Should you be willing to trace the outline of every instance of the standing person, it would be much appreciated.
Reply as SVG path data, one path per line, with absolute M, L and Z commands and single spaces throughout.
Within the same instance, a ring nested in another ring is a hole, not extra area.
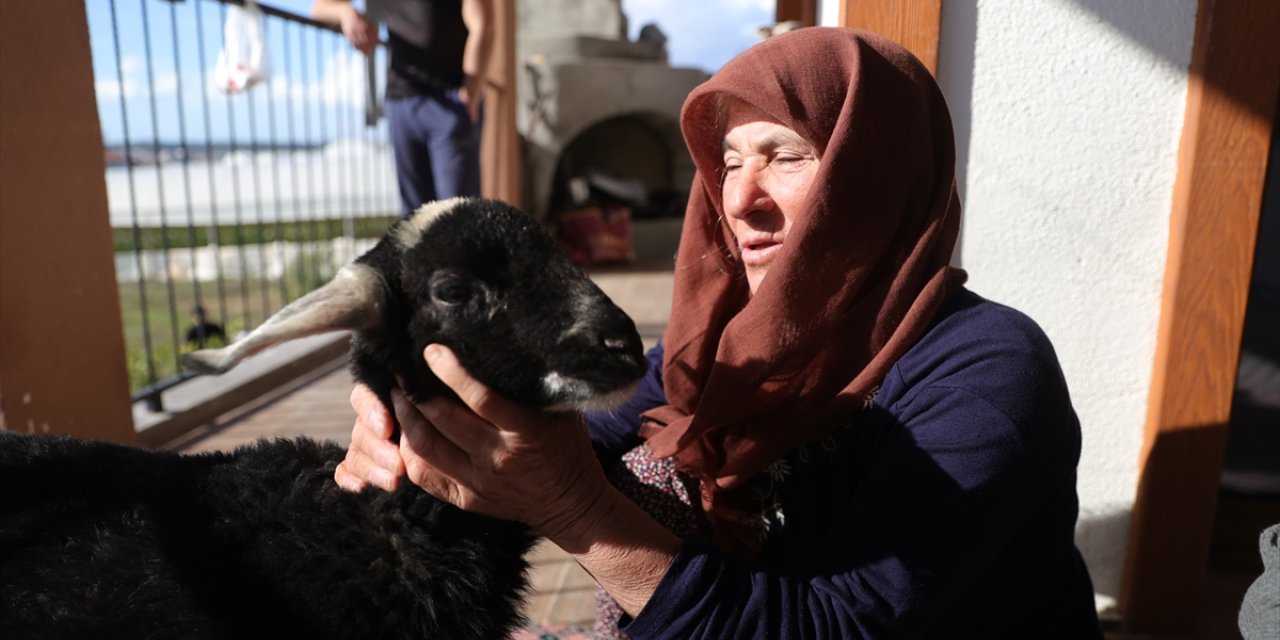
M 697 171 L 676 260 L 672 318 L 661 344 L 649 353 L 652 369 L 623 407 L 596 415 L 538 414 L 513 405 L 468 376 L 448 349 L 432 344 L 423 354 L 428 365 L 465 403 L 440 398 L 416 406 L 397 395 L 394 410 L 403 432 L 398 444 L 390 440 L 391 417 L 366 388 L 351 394 L 357 416 L 347 457 L 334 474 L 340 486 L 391 488 L 404 478 L 464 509 L 527 523 L 578 560 L 608 595 L 596 632 L 606 638 L 1101 638 L 1089 575 L 1074 542 L 1081 432 L 1053 346 L 1031 318 L 965 289 L 965 273 L 949 265 L 960 227 L 952 126 L 942 94 L 926 69 L 904 49 L 872 33 L 808 27 L 769 39 L 737 57 L 689 95 L 680 117 Z M 621 472 L 611 484 L 604 468 Z
M 407 217 L 425 202 L 457 196 L 477 196 L 480 192 L 480 156 L 483 77 L 492 46 L 492 0 L 368 0 L 368 14 L 362 13 L 347 0 L 315 0 L 312 13 L 315 19 L 338 26 L 352 46 L 368 55 L 378 44 L 378 21 L 388 25 L 388 64 L 384 110 L 395 157 L 403 216 Z

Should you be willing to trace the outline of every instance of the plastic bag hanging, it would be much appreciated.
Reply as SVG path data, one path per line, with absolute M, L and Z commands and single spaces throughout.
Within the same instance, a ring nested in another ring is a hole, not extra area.
M 211 81 L 218 90 L 230 94 L 246 91 L 255 85 L 268 79 L 270 71 L 265 39 L 265 30 L 262 13 L 255 0 L 244 0 L 243 6 L 230 4 L 227 8 L 223 47 L 218 56 Z

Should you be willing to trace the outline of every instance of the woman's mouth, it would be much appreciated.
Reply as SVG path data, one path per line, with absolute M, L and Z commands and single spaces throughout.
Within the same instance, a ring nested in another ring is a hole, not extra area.
M 764 266 L 773 260 L 775 256 L 782 248 L 782 243 L 770 240 L 766 241 L 763 240 L 750 242 L 743 244 L 741 248 L 741 258 L 744 264 L 749 267 L 757 267 Z

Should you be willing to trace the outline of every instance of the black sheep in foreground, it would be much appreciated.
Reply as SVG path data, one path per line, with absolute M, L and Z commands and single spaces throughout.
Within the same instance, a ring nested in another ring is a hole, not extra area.
M 357 494 L 339 490 L 331 477 L 344 452 L 338 445 L 304 439 L 263 441 L 230 452 L 192 455 L 147 451 L 104 442 L 0 433 L 0 636 L 7 638 L 507 638 L 518 623 L 527 584 L 525 555 L 537 537 L 526 526 L 463 512 L 406 483 L 390 494 L 371 488 Z M 323 287 L 281 310 L 246 338 L 224 349 L 193 353 L 192 365 L 217 372 L 278 342 L 325 331 L 352 329 L 352 370 L 387 402 L 396 377 L 417 400 L 448 391 L 422 363 L 421 351 L 431 341 L 448 345 L 472 374 L 512 400 L 553 411 L 608 407 L 624 398 L 645 368 L 641 344 L 632 321 L 558 250 L 541 228 L 521 212 L 497 201 L 457 199 L 427 205 Z

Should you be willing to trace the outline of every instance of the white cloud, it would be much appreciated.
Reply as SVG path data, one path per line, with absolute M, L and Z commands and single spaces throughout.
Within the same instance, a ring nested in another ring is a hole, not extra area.
M 121 55 L 120 62 L 120 68 L 125 75 L 130 74 L 143 68 L 143 59 L 141 56 L 129 54 Z
M 157 97 L 177 94 L 178 80 L 177 74 L 171 71 L 156 74 L 153 87 Z
M 123 92 L 126 96 L 130 96 L 131 87 L 127 84 L 123 87 L 118 81 L 102 79 L 95 81 L 95 88 L 96 94 L 99 100 L 115 100 L 120 98 Z
M 766 12 L 772 15 L 776 10 L 776 2 L 773 0 L 719 0 L 725 5 L 735 10 L 754 13 L 761 13 Z
M 668 46 L 671 62 L 678 66 L 689 66 L 712 70 L 755 43 L 757 27 L 772 23 L 775 9 L 773 0 L 719 0 L 708 2 L 690 2 L 686 0 L 623 0 L 623 10 L 627 15 L 633 35 L 645 23 L 656 22 L 669 38 Z
M 99 100 L 117 100 L 121 98 L 132 99 L 152 96 L 148 91 L 148 77 L 143 58 L 136 56 L 122 56 L 120 66 L 123 82 L 116 78 L 102 77 L 95 80 L 95 89 Z M 159 98 L 173 95 L 177 93 L 178 78 L 175 72 L 171 70 L 158 71 L 153 68 L 154 80 L 151 84 L 155 97 Z

